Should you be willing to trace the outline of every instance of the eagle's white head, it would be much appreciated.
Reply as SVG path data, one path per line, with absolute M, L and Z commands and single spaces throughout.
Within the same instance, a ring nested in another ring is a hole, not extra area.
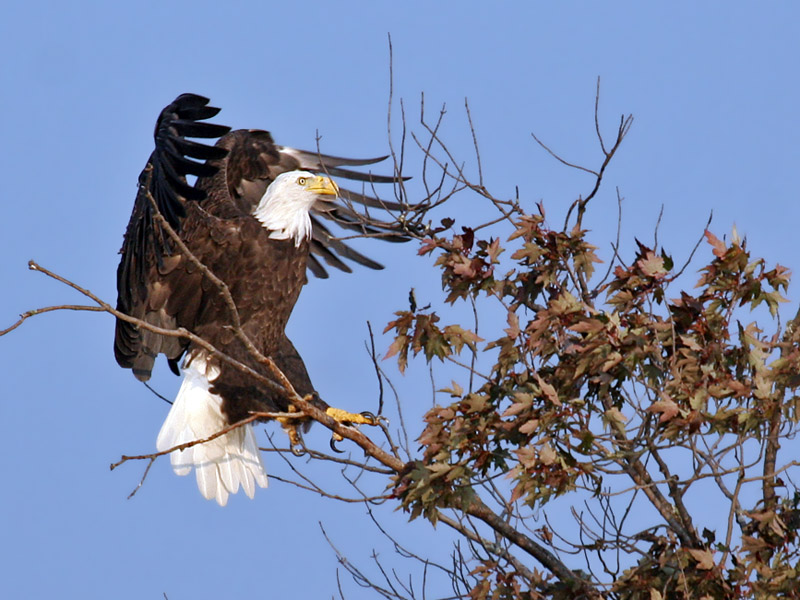
M 276 239 L 294 239 L 296 246 L 311 236 L 312 229 L 309 211 L 316 202 L 333 202 L 338 194 L 338 186 L 328 177 L 315 175 L 306 171 L 291 171 L 278 176 L 268 187 L 253 213 L 266 229 L 270 230 L 270 237 Z

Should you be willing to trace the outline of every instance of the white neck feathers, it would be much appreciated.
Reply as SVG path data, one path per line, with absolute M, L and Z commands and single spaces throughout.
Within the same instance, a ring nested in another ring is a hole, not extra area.
M 312 234 L 312 227 L 309 211 L 319 195 L 306 188 L 307 183 L 316 177 L 312 173 L 303 171 L 292 171 L 280 175 L 270 184 L 258 205 L 253 212 L 254 217 L 259 220 L 266 229 L 270 230 L 270 237 L 276 239 L 293 239 L 297 248 L 305 240 L 310 238 Z

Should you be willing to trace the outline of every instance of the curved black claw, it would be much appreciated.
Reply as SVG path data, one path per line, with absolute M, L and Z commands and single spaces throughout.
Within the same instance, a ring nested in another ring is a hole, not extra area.
M 336 439 L 336 437 L 331 437 L 329 444 L 332 451 L 336 453 L 343 453 L 346 451 L 340 450 L 336 447 L 336 443 L 342 441 L 341 439 Z
M 299 457 L 304 456 L 307 452 L 305 445 L 301 443 L 296 444 L 292 444 L 290 449 L 293 455 Z
M 367 419 L 371 421 L 370 425 L 377 425 L 379 421 L 379 417 L 378 417 L 369 411 L 363 411 L 359 414 Z

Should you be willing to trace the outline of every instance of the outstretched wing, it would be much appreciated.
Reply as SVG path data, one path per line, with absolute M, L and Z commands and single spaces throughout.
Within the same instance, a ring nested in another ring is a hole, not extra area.
M 193 94 L 182 94 L 160 113 L 155 130 L 155 148 L 140 176 L 137 196 L 122 248 L 117 275 L 118 311 L 162 329 L 194 328 L 203 293 L 202 277 L 180 252 L 159 220 L 159 213 L 190 247 L 197 258 L 204 262 L 221 247 L 231 248 L 231 228 L 224 225 L 250 215 L 269 185 L 281 173 L 299 169 L 315 171 L 359 182 L 366 191 L 372 184 L 393 183 L 397 178 L 363 173 L 347 168 L 371 165 L 387 158 L 347 159 L 276 145 L 268 132 L 259 130 L 231 130 L 227 127 L 205 122 L 220 111 L 208 105 L 209 99 Z M 307 268 L 320 278 L 329 276 L 322 263 L 350 273 L 346 259 L 376 270 L 383 266 L 355 250 L 334 235 L 321 221 L 327 220 L 346 230 L 395 242 L 409 239 L 403 226 L 377 220 L 353 208 L 355 203 L 375 210 L 402 211 L 405 207 L 395 202 L 384 202 L 364 193 L 342 189 L 340 203 L 312 208 L 313 231 Z M 139 380 L 148 380 L 156 356 L 162 352 L 169 358 L 171 367 L 177 372 L 176 363 L 186 348 L 186 341 L 151 332 L 118 318 L 116 326 L 115 355 L 120 366 L 132 369 Z M 214 147 L 187 138 L 219 139 Z M 193 186 L 186 179 L 191 175 L 198 177 Z M 202 244 L 205 239 L 213 240 L 213 244 Z
M 185 176 L 210 177 L 218 168 L 204 161 L 222 160 L 226 154 L 224 148 L 206 145 L 185 138 L 217 138 L 229 132 L 229 127 L 201 122 L 218 114 L 219 109 L 208 105 L 209 99 L 193 94 L 182 94 L 159 114 L 154 133 L 155 148 L 139 178 L 138 190 L 132 214 L 125 234 L 117 276 L 117 310 L 156 326 L 171 329 L 176 327 L 175 316 L 165 312 L 167 290 L 161 279 L 177 266 L 180 258 L 174 251 L 174 244 L 156 218 L 153 202 L 172 228 L 180 233 L 186 214 L 186 202 L 205 200 L 205 191 L 189 185 Z M 122 367 L 131 368 L 138 379 L 147 380 L 155 357 L 162 352 L 173 359 L 182 352 L 180 340 L 157 335 L 118 318 L 115 335 L 115 357 Z

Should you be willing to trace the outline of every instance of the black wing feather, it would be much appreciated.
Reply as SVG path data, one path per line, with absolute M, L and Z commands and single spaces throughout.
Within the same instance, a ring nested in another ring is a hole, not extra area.
M 379 263 L 363 255 L 333 236 L 327 228 L 316 219 L 312 218 L 313 231 L 312 236 L 312 250 L 316 251 L 319 246 L 324 246 L 328 247 L 343 257 L 375 270 L 381 270 L 385 267 Z M 352 272 L 348 267 L 345 272 Z
M 330 278 L 326 270 L 319 262 L 313 254 L 309 254 L 308 258 L 307 267 L 316 277 L 321 279 L 325 279 Z
M 393 176 L 376 175 L 372 173 L 363 173 L 347 169 L 337 167 L 333 167 L 323 164 L 324 171 L 329 175 L 335 177 L 340 177 L 356 181 L 371 183 L 395 183 L 398 179 Z
M 414 205 L 407 205 L 391 201 L 383 200 L 345 189 L 340 188 L 339 195 L 350 203 L 357 203 L 372 208 L 378 208 L 390 211 L 400 211 L 414 209 Z
M 218 138 L 224 135 L 230 131 L 230 127 L 214 124 L 204 123 L 189 119 L 181 118 L 170 120 L 170 127 L 173 128 L 178 135 L 199 138 Z
M 379 163 L 390 157 L 387 155 L 373 158 L 359 159 L 345 158 L 281 146 L 276 145 L 276 149 L 280 152 L 284 152 L 292 154 L 300 163 L 300 168 L 318 171 L 324 168 L 334 168 L 342 166 L 364 166 Z
M 311 247 L 310 251 L 323 259 L 327 265 L 334 267 L 346 273 L 351 273 L 352 269 L 338 257 L 336 255 L 328 244 L 324 242 L 311 243 Z
M 182 138 L 175 138 L 172 141 L 176 150 L 183 155 L 203 160 L 218 160 L 224 158 L 228 151 L 218 146 L 210 146 Z

